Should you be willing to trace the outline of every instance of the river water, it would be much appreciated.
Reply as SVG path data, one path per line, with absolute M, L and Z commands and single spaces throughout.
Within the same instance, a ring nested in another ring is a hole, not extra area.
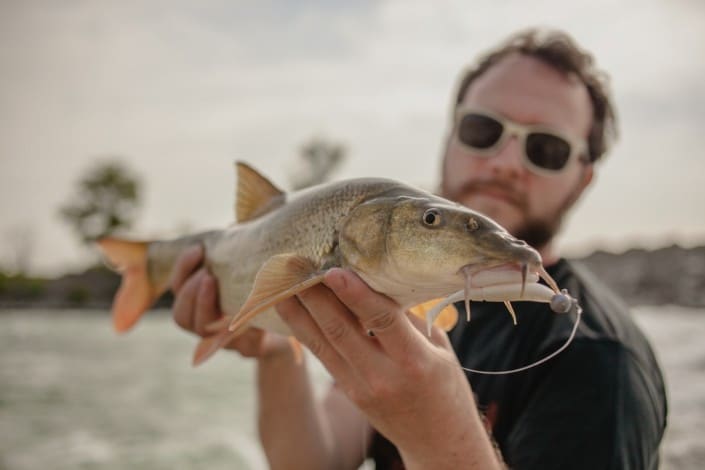
M 267 468 L 257 440 L 255 425 L 254 369 L 251 362 L 224 351 L 196 370 L 189 365 L 194 338 L 175 327 L 167 314 L 148 314 L 133 332 L 118 337 L 111 330 L 106 312 L 42 311 L 0 311 L 0 470 L 63 469 L 254 469 Z M 662 449 L 663 469 L 700 469 L 705 461 L 705 358 L 705 311 L 677 307 L 635 308 L 634 315 L 654 345 L 666 375 L 670 404 L 669 428 Z M 320 366 L 311 371 L 320 390 L 326 387 L 327 376 Z

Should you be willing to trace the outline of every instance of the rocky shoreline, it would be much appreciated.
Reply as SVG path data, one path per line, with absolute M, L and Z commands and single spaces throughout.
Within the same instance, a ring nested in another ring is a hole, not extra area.
M 705 246 L 686 248 L 674 245 L 654 250 L 632 249 L 622 253 L 613 253 L 598 251 L 577 260 L 583 263 L 631 306 L 672 304 L 690 307 L 705 307 Z M 0 275 L 0 308 L 49 308 L 64 309 L 68 308 L 103 309 L 108 308 L 119 285 L 119 276 L 102 266 L 96 266 L 79 273 L 69 274 L 53 279 Z M 169 307 L 172 299 L 170 294 L 166 294 L 159 300 L 158 307 Z
M 673 245 L 655 250 L 632 249 L 618 254 L 598 251 L 580 260 L 607 285 L 630 305 L 664 305 L 669 304 L 700 308 L 705 306 L 705 246 L 686 248 Z

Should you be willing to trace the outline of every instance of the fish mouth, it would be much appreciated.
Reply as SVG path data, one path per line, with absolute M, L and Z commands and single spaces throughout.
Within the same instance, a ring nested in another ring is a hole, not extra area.
M 495 285 L 533 282 L 537 282 L 539 278 L 537 272 L 531 270 L 527 264 L 509 263 L 505 263 L 496 265 L 479 267 L 477 265 L 469 264 L 462 267 L 459 272 L 465 279 L 466 288 L 476 287 L 481 288 Z
M 518 301 L 525 300 L 550 303 L 554 296 L 560 293 L 557 283 L 546 271 L 542 264 L 514 263 L 501 263 L 497 264 L 480 266 L 476 264 L 467 264 L 457 272 L 465 277 L 465 283 L 464 288 L 448 296 L 427 313 L 427 320 L 428 334 L 430 335 L 431 327 L 435 319 L 445 307 L 457 301 L 464 300 L 466 312 L 466 320 L 470 321 L 470 300 L 491 301 L 503 301 L 511 315 L 515 326 L 517 322 L 516 315 L 510 301 Z M 539 283 L 539 279 L 543 279 L 549 287 Z
M 468 264 L 460 268 L 458 273 L 465 277 L 465 290 L 473 288 L 483 288 L 491 286 L 504 285 L 521 285 L 520 298 L 528 284 L 536 283 L 542 278 L 554 293 L 559 293 L 559 289 L 554 279 L 548 274 L 540 263 L 517 263 L 505 262 L 503 263 L 484 265 L 478 265 L 474 263 Z

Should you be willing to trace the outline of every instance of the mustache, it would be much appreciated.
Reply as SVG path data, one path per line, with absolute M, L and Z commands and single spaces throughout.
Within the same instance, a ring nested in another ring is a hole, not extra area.
M 512 204 L 518 207 L 520 210 L 525 211 L 528 209 L 526 196 L 522 192 L 518 191 L 510 185 L 496 180 L 486 180 L 484 181 L 477 181 L 467 182 L 461 186 L 451 195 L 450 199 L 458 200 L 465 196 L 476 194 L 481 194 L 485 192 L 497 192 L 502 194 Z

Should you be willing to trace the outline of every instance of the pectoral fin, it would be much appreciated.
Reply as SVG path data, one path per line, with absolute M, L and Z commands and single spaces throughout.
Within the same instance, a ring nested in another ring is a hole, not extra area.
M 296 254 L 280 254 L 272 257 L 263 264 L 256 276 L 252 290 L 249 296 L 239 311 L 234 317 L 229 327 L 230 331 L 235 331 L 244 326 L 259 313 L 292 296 L 322 281 L 324 275 L 310 259 Z
M 458 313 L 455 307 L 451 304 L 442 309 L 441 311 L 434 321 L 433 324 L 441 328 L 445 331 L 450 331 L 457 323 L 458 317 Z M 410 312 L 422 319 L 426 320 L 426 314 L 443 299 L 435 299 L 423 303 L 409 309 Z

